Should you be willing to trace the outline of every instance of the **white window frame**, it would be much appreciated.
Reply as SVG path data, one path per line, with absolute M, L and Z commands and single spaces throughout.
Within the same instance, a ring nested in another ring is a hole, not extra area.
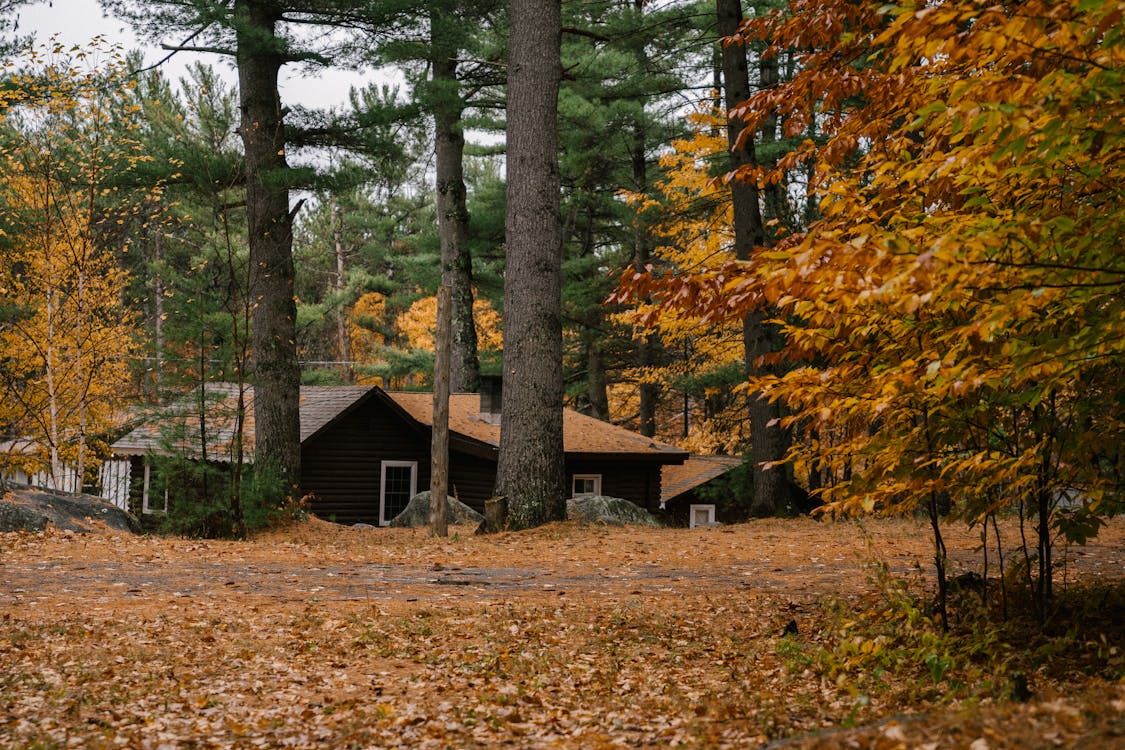
M 408 467 L 411 469 L 410 482 L 410 497 L 412 498 L 417 492 L 418 461 L 388 460 L 381 461 L 380 476 L 379 521 L 379 526 L 387 526 L 392 519 L 385 518 L 385 499 L 386 475 L 388 467 Z
M 716 524 L 716 506 L 713 504 L 693 504 L 689 506 L 689 528 L 695 528 L 701 526 L 710 526 Z M 707 513 L 707 520 L 703 523 L 697 523 L 697 512 L 704 511 Z
M 574 474 L 572 478 L 572 497 L 593 496 L 601 495 L 602 479 L 602 474 Z M 581 493 L 577 492 L 576 485 L 579 480 L 592 480 L 594 485 L 594 491 L 591 493 Z
M 144 465 L 143 487 L 142 498 L 142 514 L 166 514 L 168 507 L 168 490 L 165 488 L 162 508 L 150 504 L 151 474 L 151 465 L 146 461 Z

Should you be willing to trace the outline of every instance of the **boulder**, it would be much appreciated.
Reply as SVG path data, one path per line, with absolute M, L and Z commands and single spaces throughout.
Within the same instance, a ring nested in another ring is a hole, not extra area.
M 108 529 L 137 533 L 141 533 L 141 526 L 136 517 L 102 499 L 86 495 L 74 495 L 30 488 L 22 488 L 9 485 L 9 492 L 0 499 L 0 532 L 13 531 L 44 531 L 48 522 L 57 528 L 82 533 L 88 533 Z
M 568 518 L 581 522 L 619 526 L 626 525 L 657 526 L 661 525 L 657 518 L 647 511 L 625 499 L 598 495 L 573 498 L 567 501 L 567 510 Z
M 396 527 L 416 528 L 429 525 L 430 509 L 430 491 L 424 491 L 413 496 L 405 509 L 398 515 L 390 521 L 389 526 Z M 485 519 L 481 514 L 452 497 L 447 496 L 448 509 L 447 516 L 449 525 L 468 524 L 478 524 Z

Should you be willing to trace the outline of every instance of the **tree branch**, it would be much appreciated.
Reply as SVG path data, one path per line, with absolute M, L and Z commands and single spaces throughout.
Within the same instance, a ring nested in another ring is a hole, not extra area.
M 208 53 L 233 56 L 237 53 L 226 48 L 214 47 L 178 46 L 161 44 L 161 48 L 167 50 L 171 50 L 173 55 L 177 52 L 191 52 Z
M 135 76 L 154 69 L 168 61 L 179 51 L 183 50 L 185 46 L 205 31 L 211 24 L 209 23 L 196 30 L 175 47 L 169 47 L 162 45 L 166 49 L 172 50 L 168 54 L 155 63 L 131 72 L 129 76 Z
M 613 40 L 609 37 L 587 29 L 582 29 L 572 26 L 562 26 L 562 32 L 576 36 L 586 37 L 601 42 L 608 43 Z

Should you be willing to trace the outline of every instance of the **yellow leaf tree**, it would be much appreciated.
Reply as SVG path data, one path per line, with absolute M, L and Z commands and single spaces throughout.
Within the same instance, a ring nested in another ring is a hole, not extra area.
M 114 249 L 100 243 L 106 221 L 117 221 L 123 206 L 114 184 L 144 157 L 130 134 L 129 113 L 122 96 L 128 84 L 116 53 L 96 47 L 89 51 L 65 50 L 57 45 L 47 52 L 31 51 L 20 69 L 10 68 L 0 107 L 2 133 L 0 164 L 6 176 L 0 191 L 0 222 L 5 260 L 0 266 L 0 281 L 6 313 L 0 325 L 0 386 L 4 393 L 0 408 L 0 423 L 35 446 L 33 470 L 46 470 L 54 487 L 77 491 L 94 463 L 91 451 L 120 413 L 121 402 L 130 382 L 128 359 L 134 343 L 134 323 L 121 302 L 126 278 Z
M 747 449 L 746 398 L 730 384 L 739 380 L 745 369 L 741 324 L 733 319 L 705 325 L 700 315 L 691 309 L 667 307 L 651 299 L 642 299 L 617 318 L 632 326 L 638 340 L 656 332 L 665 349 L 676 354 L 664 365 L 628 371 L 630 379 L 658 383 L 665 394 L 680 391 L 686 394 L 682 409 L 673 419 L 660 421 L 661 436 L 695 452 L 737 454 Z M 659 158 L 663 176 L 657 180 L 655 196 L 625 192 L 622 196 L 649 221 L 656 242 L 652 252 L 654 266 L 681 274 L 734 259 L 730 190 L 714 174 L 713 163 L 728 150 L 722 114 L 703 107 L 689 116 L 692 136 L 673 141 L 671 151 Z
M 1057 535 L 1078 543 L 1096 533 L 1103 517 L 1121 508 L 1125 487 L 1125 390 L 1125 269 L 1120 248 L 1125 232 L 1125 3 L 1121 0 L 1031 0 L 1022 2 L 813 0 L 746 23 L 743 36 L 769 45 L 766 54 L 795 51 L 799 68 L 792 80 L 754 95 L 736 112 L 753 128 L 768 118 L 781 118 L 786 135 L 801 136 L 814 122 L 826 137 L 806 142 L 778 162 L 778 170 L 813 165 L 822 218 L 806 232 L 745 262 L 717 262 L 671 278 L 625 278 L 631 292 L 717 322 L 771 307 L 782 312 L 792 370 L 753 383 L 792 409 L 786 421 L 806 435 L 788 457 L 807 471 L 832 471 L 842 480 L 823 491 L 830 508 L 845 512 L 927 510 L 933 525 L 939 588 L 944 593 L 944 551 L 938 521 L 944 504 L 973 524 L 984 524 L 999 508 L 1012 508 L 1034 528 L 1034 549 L 1022 545 L 1031 591 L 1042 614 L 1052 591 L 1052 543 Z M 751 167 L 734 176 L 763 185 L 780 178 L 780 171 Z

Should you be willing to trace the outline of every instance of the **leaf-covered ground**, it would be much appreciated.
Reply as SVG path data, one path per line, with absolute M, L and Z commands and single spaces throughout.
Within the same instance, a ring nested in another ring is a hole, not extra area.
M 611 529 L 562 524 L 520 533 L 431 539 L 424 530 L 352 529 L 312 520 L 243 543 L 61 533 L 0 535 L 0 748 L 406 747 L 659 747 L 930 748 L 1121 747 L 1125 744 L 1125 664 L 1118 607 L 1125 570 L 1125 519 L 1117 519 L 1087 548 L 1070 551 L 1060 589 L 1082 579 L 1090 616 L 1054 637 L 1013 642 L 1012 632 L 966 624 L 956 637 L 929 628 L 921 605 L 930 559 L 926 527 L 909 521 L 846 522 L 766 521 L 708 530 Z M 958 571 L 978 566 L 978 535 L 951 525 L 947 542 Z M 1026 680 L 1031 700 L 1012 700 L 1013 685 Z

